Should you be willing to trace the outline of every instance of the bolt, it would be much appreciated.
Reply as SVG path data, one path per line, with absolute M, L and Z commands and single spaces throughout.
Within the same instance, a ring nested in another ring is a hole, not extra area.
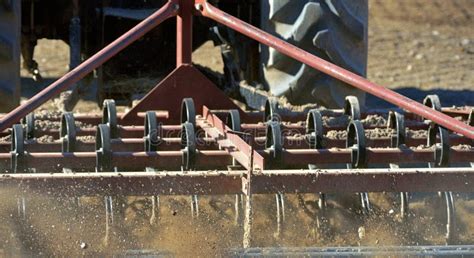
M 201 4 L 196 4 L 195 6 L 196 10 L 201 11 L 203 11 L 203 5 Z

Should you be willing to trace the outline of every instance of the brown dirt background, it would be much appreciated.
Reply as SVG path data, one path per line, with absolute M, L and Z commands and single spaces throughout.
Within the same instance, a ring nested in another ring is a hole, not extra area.
M 242 239 L 242 227 L 233 223 L 233 196 L 219 197 L 201 197 L 201 216 L 197 219 L 191 219 L 190 208 L 190 197 L 162 197 L 160 219 L 158 223 L 152 226 L 148 223 L 150 202 L 143 198 L 130 198 L 120 210 L 125 214 L 125 219 L 116 223 L 115 233 L 107 247 L 103 241 L 105 230 L 105 212 L 102 198 L 86 198 L 82 207 L 72 208 L 69 200 L 49 198 L 45 196 L 30 196 L 7 189 L 0 191 L 0 256 L 22 255 L 27 256 L 50 256 L 109 255 L 126 250 L 169 250 L 181 256 L 201 256 L 220 255 L 225 248 L 240 247 Z M 393 89 L 412 87 L 424 90 L 434 89 L 459 90 L 473 90 L 474 78 L 474 31 L 473 27 L 474 1 L 468 0 L 406 0 L 400 1 L 370 0 L 369 58 L 368 75 L 369 79 Z M 311 213 L 303 212 L 294 195 L 286 195 L 287 214 L 282 235 L 276 237 L 275 206 L 274 196 L 255 196 L 254 246 L 303 246 L 443 244 L 442 227 L 437 221 L 437 212 L 442 211 L 435 198 L 425 197 L 416 199 L 411 206 L 411 215 L 408 222 L 399 222 L 397 206 L 398 200 L 393 194 L 370 194 L 376 211 L 374 216 L 364 217 L 358 213 L 353 196 L 331 196 L 328 212 L 331 226 L 329 232 L 319 232 L 315 226 L 317 195 L 305 195 Z M 63 42 L 41 40 L 35 55 L 46 82 L 58 77 L 66 72 L 68 60 L 67 47 Z M 456 200 L 458 227 L 460 234 L 459 243 L 473 244 L 474 234 L 474 200 L 457 195 Z M 222 73 L 222 63 L 218 49 L 209 42 L 194 53 L 195 62 Z M 13 195 L 27 197 L 27 219 L 18 219 L 16 199 Z M 26 72 L 22 71 L 22 86 L 32 91 L 42 87 L 31 80 Z M 76 109 L 80 111 L 97 111 L 97 105 L 90 101 L 82 100 Z M 363 227 L 367 235 L 362 239 L 358 238 L 359 227 Z M 82 241 L 87 244 L 86 250 L 80 247 Z

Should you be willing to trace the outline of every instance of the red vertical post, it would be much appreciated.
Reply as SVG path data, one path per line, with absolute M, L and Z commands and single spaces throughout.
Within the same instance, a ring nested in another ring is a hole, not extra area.
M 183 64 L 192 64 L 192 34 L 193 18 L 193 14 L 194 0 L 179 0 L 179 13 L 177 17 L 177 41 L 176 45 L 177 49 L 176 60 L 176 65 L 179 66 Z

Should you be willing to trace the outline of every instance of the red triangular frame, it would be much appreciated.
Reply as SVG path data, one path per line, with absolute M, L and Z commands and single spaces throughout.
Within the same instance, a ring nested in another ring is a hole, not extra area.
M 138 112 L 145 112 L 151 110 L 166 110 L 170 113 L 166 122 L 171 123 L 179 123 L 180 119 L 180 115 L 181 103 L 183 98 L 193 98 L 196 109 L 196 114 L 202 114 L 202 107 L 205 105 L 212 109 L 236 109 L 243 113 L 243 111 L 223 92 L 197 69 L 191 65 L 183 64 L 174 70 L 156 86 L 135 106 L 128 112 L 122 116 L 121 124 L 125 125 L 142 124 L 144 119 L 138 116 Z

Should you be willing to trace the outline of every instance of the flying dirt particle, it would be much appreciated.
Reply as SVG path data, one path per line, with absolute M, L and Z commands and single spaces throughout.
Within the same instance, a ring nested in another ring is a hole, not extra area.
M 88 246 L 87 243 L 83 242 L 80 243 L 80 248 L 83 249 L 87 249 Z
M 361 226 L 361 227 L 358 228 L 358 235 L 361 240 L 365 238 L 365 228 Z
M 178 215 L 177 214 L 177 211 L 175 210 L 173 210 L 171 214 L 174 216 Z

